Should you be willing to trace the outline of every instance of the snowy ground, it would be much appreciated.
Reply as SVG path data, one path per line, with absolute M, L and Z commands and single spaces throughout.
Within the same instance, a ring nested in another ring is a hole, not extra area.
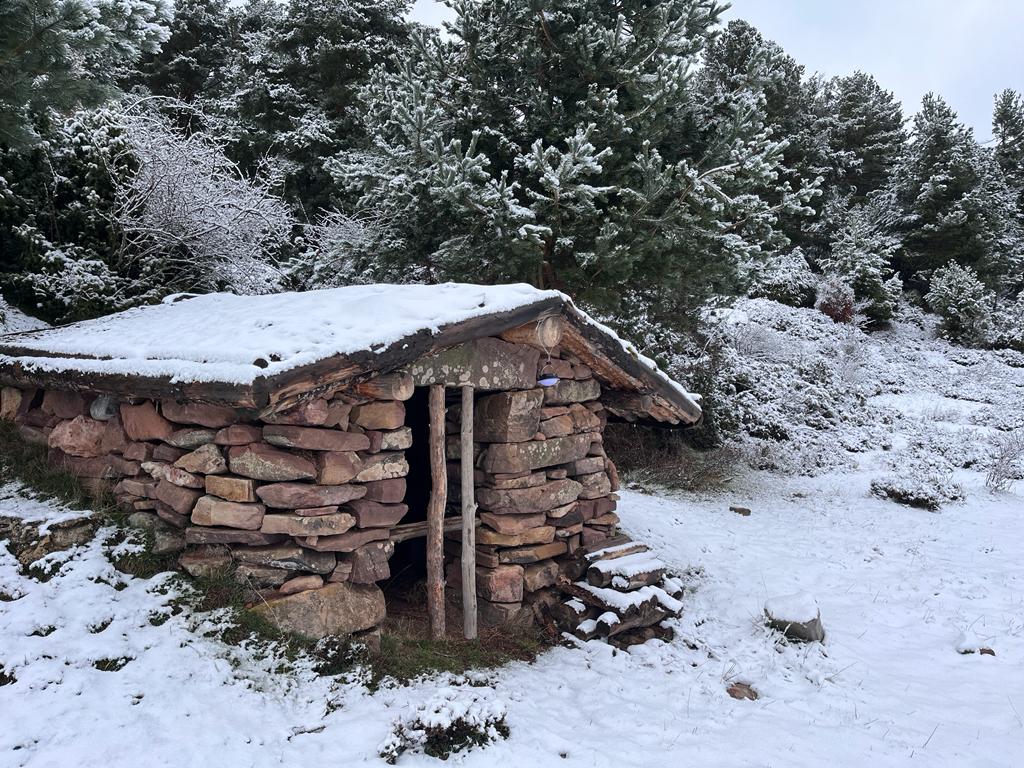
M 13 557 L 0 547 L 0 592 L 17 599 L 0 603 L 0 663 L 17 681 L 0 687 L 0 766 L 224 764 L 229 766 L 382 764 L 376 752 L 396 721 L 437 700 L 480 697 L 483 707 L 507 711 L 510 739 L 451 758 L 462 765 L 696 766 L 1016 766 L 1024 759 L 1024 486 L 1015 493 L 990 494 L 968 456 L 981 448 L 993 421 L 1020 419 L 1021 372 L 970 353 L 968 369 L 925 344 L 907 351 L 880 350 L 902 366 L 899 378 L 886 375 L 864 407 L 890 414 L 891 451 L 857 451 L 842 468 L 808 478 L 752 471 L 718 494 L 651 495 L 627 490 L 621 504 L 624 527 L 682 572 L 692 587 L 673 643 L 652 642 L 625 654 L 597 642 L 547 651 L 533 664 L 514 664 L 470 680 L 442 677 L 370 692 L 357 682 L 322 678 L 303 668 L 286 676 L 272 672 L 273 662 L 203 636 L 217 618 L 186 613 L 160 622 L 178 588 L 167 574 L 145 582 L 127 577 L 109 565 L 101 535 L 90 544 L 55 558 L 59 572 L 44 584 L 24 577 Z M 871 479 L 894 471 L 927 434 L 947 436 L 927 449 L 948 454 L 967 499 L 931 513 L 876 499 L 868 493 Z M 762 625 L 761 610 L 766 598 L 807 591 L 818 600 L 827 635 L 823 645 L 788 646 Z M 26 501 L 13 485 L 0 492 L 0 515 L 38 517 L 65 514 L 55 506 Z M 725 689 L 733 682 L 749 683 L 761 696 L 755 701 L 731 699 Z M 435 759 L 407 753 L 398 765 L 438 765 Z M 93 665 L 110 659 L 130 659 L 118 671 L 102 671 Z M 957 653 L 964 646 L 992 648 L 995 656 Z M 749 518 L 729 512 L 730 503 L 751 507 Z

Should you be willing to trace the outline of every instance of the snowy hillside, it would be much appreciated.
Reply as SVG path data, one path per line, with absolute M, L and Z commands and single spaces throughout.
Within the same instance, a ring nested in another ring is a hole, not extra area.
M 904 321 L 888 332 L 867 336 L 807 311 L 748 301 L 733 316 L 734 369 L 749 385 L 731 394 L 748 408 L 748 456 L 776 469 L 747 470 L 724 491 L 683 494 L 633 487 L 620 502 L 623 526 L 677 570 L 689 587 L 672 643 L 651 641 L 624 654 L 598 641 L 547 650 L 532 664 L 518 663 L 467 678 L 439 676 L 371 692 L 357 679 L 319 677 L 301 660 L 291 673 L 275 673 L 276 661 L 205 636 L 218 618 L 169 608 L 180 588 L 167 574 L 144 582 L 113 569 L 103 529 L 92 543 L 47 558 L 56 573 L 46 582 L 25 575 L 12 555 L 0 548 L 0 664 L 12 681 L 0 687 L 0 709 L 8 718 L 0 737 L 3 765 L 194 765 L 216 754 L 223 765 L 378 764 L 395 722 L 427 713 L 505 717 L 510 737 L 452 758 L 459 765 L 646 766 L 654 763 L 726 766 L 1006 766 L 1016 764 L 1024 737 L 1024 554 L 1021 489 L 991 492 L 984 483 L 1004 439 L 1024 420 L 1024 363 L 1019 356 L 963 350 L 932 339 L 928 326 Z M 803 592 L 817 600 L 826 633 L 824 644 L 790 645 L 762 623 L 765 601 Z M 16 485 L 0 492 L 0 517 L 67 517 L 57 505 L 28 501 Z M 937 512 L 895 503 L 881 495 L 905 484 L 941 502 Z M 754 689 L 757 699 L 733 699 L 726 689 L 741 682 Z M 406 753 L 398 765 L 439 765 L 433 758 Z M 768 439 L 772 423 L 787 430 L 786 441 Z M 731 504 L 751 508 L 749 517 L 732 513 Z

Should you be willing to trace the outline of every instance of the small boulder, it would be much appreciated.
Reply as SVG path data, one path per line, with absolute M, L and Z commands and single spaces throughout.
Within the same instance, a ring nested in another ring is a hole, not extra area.
M 153 403 L 148 401 L 138 405 L 130 405 L 124 404 L 120 406 L 120 412 L 123 425 L 128 436 L 132 441 L 165 440 L 174 432 L 174 427 L 170 422 L 158 413 Z
M 88 417 L 80 415 L 70 420 L 58 423 L 49 434 L 48 439 L 49 447 L 58 449 L 69 455 L 79 457 L 97 457 L 103 454 L 101 444 L 106 428 L 106 424 Z
M 283 631 L 317 639 L 330 635 L 343 636 L 371 628 L 383 621 L 385 614 L 385 602 L 383 593 L 378 587 L 371 585 L 359 585 L 346 582 L 333 582 L 322 587 L 264 601 L 250 610 L 271 622 Z
M 796 594 L 769 599 L 764 606 L 766 622 L 771 628 L 781 632 L 789 639 L 802 642 L 822 642 L 826 636 L 821 620 L 819 607 L 813 596 L 805 593 Z

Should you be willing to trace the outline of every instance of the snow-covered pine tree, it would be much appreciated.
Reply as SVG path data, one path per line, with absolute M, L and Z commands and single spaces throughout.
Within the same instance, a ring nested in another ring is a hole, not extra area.
M 814 182 L 828 173 L 830 160 L 827 121 L 829 117 L 820 78 L 804 79 L 804 69 L 776 43 L 765 38 L 756 28 L 743 20 L 733 20 L 710 46 L 704 58 L 701 81 L 719 91 L 734 94 L 745 92 L 758 103 L 753 112 L 758 115 L 766 136 L 777 142 L 781 152 L 776 169 L 779 181 L 775 188 L 763 190 L 767 200 L 777 204 L 789 198 L 792 190 L 809 189 Z M 806 196 L 806 203 L 790 210 L 780 207 L 779 227 L 789 242 L 799 245 L 808 243 L 803 233 L 816 214 L 823 199 L 816 193 Z M 717 105 L 717 110 L 734 110 L 737 105 L 726 98 Z
M 716 83 L 690 75 L 711 37 L 721 6 L 710 0 L 630 0 L 612 5 L 598 0 L 560 0 L 540 10 L 528 0 L 457 0 L 448 38 L 423 33 L 414 38 L 415 57 L 399 73 L 379 72 L 365 91 L 367 148 L 340 156 L 331 171 L 360 193 L 360 211 L 380 213 L 386 225 L 366 254 L 368 267 L 389 278 L 519 280 L 565 288 L 593 305 L 624 314 L 635 310 L 677 324 L 693 318 L 693 308 L 712 291 L 737 291 L 743 266 L 788 242 L 779 228 L 779 217 L 803 208 L 809 193 L 777 180 L 785 143 L 774 139 L 764 121 L 764 93 L 758 82 Z
M 221 72 L 219 86 L 204 102 L 204 110 L 215 116 L 218 135 L 227 135 L 229 155 L 251 176 L 263 165 L 270 161 L 281 181 L 284 196 L 313 214 L 317 209 L 337 206 L 338 190 L 323 169 L 323 160 L 359 143 L 357 90 L 365 84 L 372 69 L 389 60 L 404 46 L 408 30 L 403 18 L 410 4 L 405 0 L 293 0 L 285 6 L 273 0 L 252 0 L 232 14 L 233 40 L 227 64 Z
M 157 52 L 144 55 L 135 71 L 131 72 L 126 79 L 125 85 L 144 85 L 151 93 L 192 104 L 203 94 L 219 87 L 218 79 L 227 61 L 231 48 L 231 17 L 228 0 L 177 0 L 174 4 L 174 18 L 170 26 L 169 36 Z
M 931 279 L 931 287 L 925 298 L 930 308 L 941 317 L 943 334 L 952 341 L 967 345 L 980 345 L 985 341 L 989 328 L 989 317 L 993 303 L 993 296 L 985 287 L 973 269 L 953 262 L 936 270 Z
M 995 155 L 1002 170 L 1007 183 L 1017 194 L 1018 209 L 1024 216 L 1024 98 L 1018 93 L 1010 89 L 1005 89 L 996 96 L 993 118 L 993 134 L 996 142 Z
M 902 282 L 890 266 L 898 242 L 877 223 L 877 216 L 870 206 L 856 206 L 847 211 L 844 222 L 833 240 L 828 254 L 819 258 L 819 263 L 827 276 L 839 278 L 853 290 L 856 301 L 863 307 L 864 314 L 873 322 L 885 322 L 891 319 L 902 292 Z
M 156 51 L 168 34 L 167 25 L 171 17 L 170 5 L 163 0 L 0 0 L 0 145 L 23 146 L 38 139 L 36 125 L 52 111 L 66 112 L 80 105 L 97 104 L 111 94 L 113 84 L 131 68 L 143 53 Z
M 115 254 L 121 235 L 114 222 L 114 190 L 118 180 L 134 172 L 120 114 L 113 108 L 79 111 L 64 119 L 53 113 L 35 130 L 42 140 L 31 148 L 0 150 L 0 177 L 10 180 L 2 188 L 0 210 L 0 276 L 7 299 L 49 322 L 73 320 L 119 309 L 129 294 L 133 300 L 141 297 L 128 289 L 132 270 L 119 273 Z
M 973 267 L 989 286 L 996 287 L 1020 262 L 1021 247 L 1020 226 L 1013 195 L 991 153 L 978 145 L 971 130 L 958 121 L 956 114 L 940 97 L 928 93 L 924 98 L 921 111 L 914 118 L 913 141 L 908 144 L 894 172 L 889 201 L 895 211 L 894 227 L 901 240 L 895 266 L 912 286 L 924 290 L 931 272 L 952 262 Z
M 851 76 L 833 78 L 828 99 L 828 111 L 832 118 L 828 133 L 831 152 L 836 160 L 836 177 L 826 180 L 826 185 L 834 188 L 839 195 L 849 195 L 851 205 L 863 204 L 871 194 L 887 185 L 906 141 L 905 121 L 901 104 L 890 91 L 883 90 L 872 75 L 858 71 Z

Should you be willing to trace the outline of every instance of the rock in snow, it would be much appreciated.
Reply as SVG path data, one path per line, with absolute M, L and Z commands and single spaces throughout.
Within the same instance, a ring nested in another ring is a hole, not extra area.
M 798 593 L 790 595 L 777 597 L 765 602 L 764 609 L 767 625 L 781 632 L 791 639 L 806 642 L 823 642 L 825 635 L 818 605 L 814 597 L 806 593 Z

